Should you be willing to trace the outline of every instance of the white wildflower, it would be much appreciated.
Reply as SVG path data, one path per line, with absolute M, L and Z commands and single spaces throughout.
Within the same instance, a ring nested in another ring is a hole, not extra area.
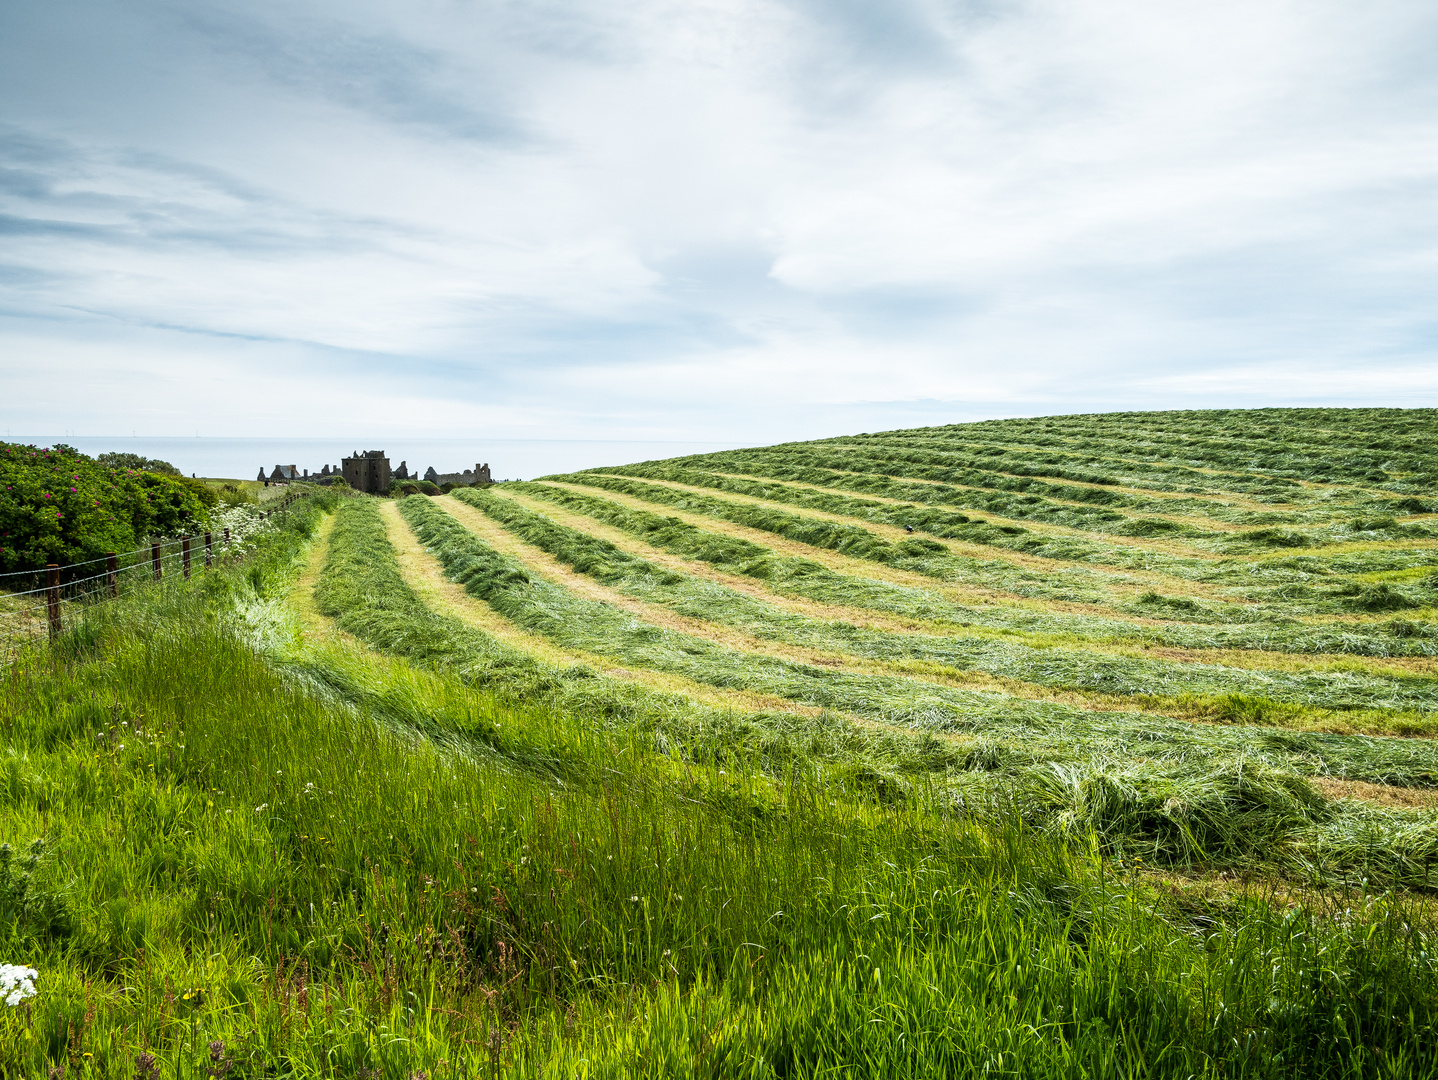
M 38 977 L 38 970 L 19 965 L 0 964 L 0 994 L 4 995 L 5 1005 L 15 1006 L 25 999 L 35 996 L 34 980 Z
M 222 537 L 226 528 L 230 529 L 230 546 L 228 552 L 236 554 L 245 554 L 256 549 L 254 538 L 256 534 L 273 530 L 273 522 L 261 519 L 261 510 L 258 506 L 246 505 L 212 508 L 208 521 L 214 539 L 215 546 L 223 551 Z

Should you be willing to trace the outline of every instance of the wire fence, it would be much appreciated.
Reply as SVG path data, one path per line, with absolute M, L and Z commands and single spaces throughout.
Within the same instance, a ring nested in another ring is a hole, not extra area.
M 76 563 L 47 565 L 43 570 L 10 571 L 0 575 L 0 663 L 10 663 L 25 645 L 57 637 L 83 617 L 91 605 L 112 600 L 139 586 L 156 583 L 177 574 L 185 578 L 212 568 L 220 559 L 243 553 L 242 538 L 227 527 L 198 534 L 162 540 L 125 552 L 109 552 Z M 258 513 L 262 523 L 286 516 L 291 504 L 316 492 L 300 491 L 288 493 Z

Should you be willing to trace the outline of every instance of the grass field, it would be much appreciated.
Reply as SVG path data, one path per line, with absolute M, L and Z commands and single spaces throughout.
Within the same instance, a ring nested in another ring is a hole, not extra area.
M 1434 895 L 1438 885 L 1438 477 L 1433 414 L 1420 410 L 1275 410 L 1046 418 L 874 434 L 624 466 L 399 501 L 312 495 L 250 537 L 253 550 L 187 582 L 168 579 L 86 612 L 52 648 L 38 643 L 3 672 L 0 961 L 36 969 L 36 996 L 0 1009 L 0 1076 L 137 1077 L 817 1076 L 1426 1076 L 1438 1073 Z

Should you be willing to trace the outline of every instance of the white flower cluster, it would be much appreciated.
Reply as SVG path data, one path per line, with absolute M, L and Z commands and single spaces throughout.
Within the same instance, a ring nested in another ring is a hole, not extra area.
M 22 1001 L 35 995 L 34 979 L 39 975 L 35 969 L 19 965 L 0 964 L 0 992 L 6 1005 L 15 1007 Z
M 226 552 L 247 553 L 255 548 L 254 538 L 257 534 L 272 528 L 268 521 L 261 519 L 261 510 L 257 507 L 249 505 L 219 506 L 212 509 L 209 515 L 209 528 L 217 543 L 227 527 L 230 531 L 231 545 Z

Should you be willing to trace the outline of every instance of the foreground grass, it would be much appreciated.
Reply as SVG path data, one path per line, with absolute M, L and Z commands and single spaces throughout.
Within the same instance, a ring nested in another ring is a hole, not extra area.
M 1423 912 L 1400 897 L 1356 897 L 1346 906 L 1242 894 L 1193 906 L 1159 906 L 1138 875 L 1097 858 L 1088 839 L 1068 844 L 917 796 L 898 806 L 848 793 L 796 761 L 778 776 L 744 748 L 674 747 L 664 755 L 596 712 L 528 708 L 433 673 L 351 651 L 296 652 L 278 609 L 299 539 L 314 523 L 301 518 L 249 567 L 140 594 L 3 675 L 0 716 L 7 742 L 0 828 L 23 852 L 42 839 L 33 868 L 13 858 L 0 902 L 6 960 L 38 968 L 38 997 L 0 1012 L 0 1067 L 6 1075 L 295 1077 L 971 1075 L 1058 1076 L 1420 1076 L 1434 1073 L 1438 969 Z

